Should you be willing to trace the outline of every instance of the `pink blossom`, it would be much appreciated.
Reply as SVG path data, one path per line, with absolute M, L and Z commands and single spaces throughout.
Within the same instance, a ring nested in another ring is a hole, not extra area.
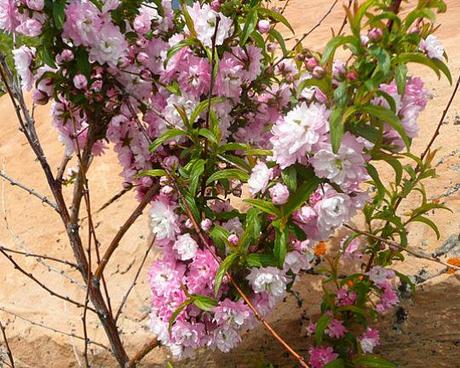
M 183 261 L 189 260 L 194 258 L 198 249 L 198 245 L 194 239 L 189 235 L 191 234 L 186 233 L 178 236 L 173 246 L 173 248 L 176 252 L 178 254 L 178 258 Z
M 325 106 L 314 103 L 309 106 L 305 103 L 301 103 L 287 114 L 285 118 L 280 120 L 273 126 L 272 130 L 273 138 L 270 139 L 273 146 L 273 158 L 280 166 L 283 169 L 297 162 L 305 162 L 307 152 L 310 152 L 315 145 L 323 140 L 323 136 L 327 131 L 327 121 L 329 113 Z
M 179 228 L 177 222 L 177 216 L 174 212 L 173 207 L 165 201 L 160 199 L 153 202 L 151 206 L 150 214 L 152 231 L 155 235 L 157 240 L 174 240 L 175 236 L 179 233 Z
M 233 245 L 237 245 L 239 241 L 239 237 L 238 236 L 234 234 L 230 234 L 227 239 L 229 243 Z
M 341 288 L 337 291 L 336 295 L 335 302 L 337 306 L 345 306 L 352 305 L 355 303 L 357 295 L 354 291 L 349 291 L 343 288 Z
M 424 39 L 420 42 L 420 49 L 426 53 L 430 58 L 434 59 L 443 60 L 444 54 L 444 48 L 443 46 L 437 37 L 431 34 Z
M 252 170 L 250 177 L 248 181 L 249 189 L 252 195 L 262 192 L 263 193 L 266 189 L 269 183 L 269 181 L 272 177 L 272 169 L 269 169 L 267 165 L 263 162 L 258 162 Z
M 96 6 L 91 1 L 85 0 L 72 0 L 67 6 L 65 10 L 66 18 L 63 29 L 63 37 L 72 40 L 76 46 L 82 45 L 87 46 L 94 44 L 96 39 L 100 34 L 102 22 L 99 16 L 100 12 Z
M 395 277 L 395 273 L 393 270 L 381 267 L 382 266 L 375 266 L 370 269 L 371 270 L 367 273 L 368 275 L 370 280 L 380 287 L 383 285 L 386 285 L 387 282 Z
M 222 352 L 227 353 L 231 351 L 241 341 L 241 337 L 237 331 L 233 328 L 229 326 L 223 325 L 215 329 L 213 336 L 213 341 L 216 347 Z
M 40 11 L 44 8 L 44 0 L 26 0 L 26 4 L 28 8 L 33 10 Z
M 219 68 L 216 80 L 216 88 L 215 92 L 219 95 L 235 99 L 239 98 L 242 90 L 241 86 L 242 84 L 242 77 L 241 73 L 243 68 L 241 64 L 234 56 L 227 52 L 223 56 L 219 63 Z
M 212 226 L 212 221 L 210 219 L 206 218 L 207 219 L 202 220 L 200 224 L 201 229 L 206 232 L 210 230 Z
M 263 268 L 253 268 L 248 276 L 246 277 L 255 293 L 266 292 L 271 296 L 275 298 L 279 298 L 284 296 L 286 289 L 286 285 L 288 280 L 283 271 L 275 267 L 270 266 Z
M 268 32 L 270 29 L 270 22 L 268 20 L 262 19 L 263 20 L 259 20 L 258 25 L 258 29 L 260 33 L 268 33 Z
M 24 35 L 31 37 L 36 37 L 40 35 L 42 31 L 42 24 L 39 20 L 31 18 L 27 18 L 29 19 L 24 20 L 16 27 L 16 31 Z
M 3 30 L 7 32 L 13 32 L 19 24 L 18 16 L 19 16 L 17 8 L 16 0 L 0 0 L 0 30 Z
M 362 335 L 359 339 L 360 344 L 363 351 L 365 353 L 371 354 L 376 346 L 380 344 L 380 337 L 378 329 L 368 328 L 367 329 Z
M 383 292 L 380 297 L 380 299 L 376 305 L 376 309 L 378 313 L 385 313 L 399 303 L 399 298 L 397 294 L 389 282 L 384 282 L 384 283 L 380 285 L 383 291 Z
M 286 203 L 288 201 L 289 197 L 289 189 L 284 184 L 278 183 L 271 188 L 269 190 L 270 195 L 274 204 L 278 205 L 282 205 Z
M 25 46 L 18 47 L 20 48 L 12 50 L 16 70 L 21 80 L 21 85 L 23 89 L 30 90 L 33 85 L 33 75 L 30 67 L 33 60 L 35 56 L 36 49 Z
M 81 74 L 76 74 L 73 79 L 73 83 L 75 87 L 76 88 L 82 90 L 87 88 L 88 82 L 85 76 Z
M 219 265 L 214 257 L 208 249 L 198 249 L 196 256 L 192 262 L 189 267 L 189 272 L 186 278 L 186 283 L 189 290 L 194 293 L 205 293 L 213 290 L 213 287 L 216 273 Z
M 214 321 L 221 325 L 229 325 L 237 329 L 242 328 L 243 326 L 248 324 L 253 317 L 252 311 L 250 309 L 242 300 L 235 302 L 227 298 L 220 302 L 218 306 L 214 308 Z
M 133 26 L 136 32 L 140 34 L 144 34 L 151 30 L 152 22 L 153 20 L 157 20 L 160 18 L 157 9 L 154 9 L 155 4 L 152 3 L 148 6 L 142 5 L 139 9 L 139 15 L 134 19 Z
M 328 346 L 326 347 L 316 346 L 318 347 L 311 347 L 309 351 L 310 357 L 309 362 L 312 368 L 323 368 L 327 364 L 335 360 L 338 356 L 338 354 L 334 352 L 333 348 Z
M 193 7 L 187 6 L 187 9 L 193 21 L 194 27 L 197 34 L 197 38 L 202 42 L 204 46 L 211 48 L 213 35 L 214 35 L 217 22 L 217 16 L 220 19 L 216 35 L 215 42 L 216 46 L 222 45 L 225 39 L 229 36 L 232 25 L 232 20 L 224 15 L 213 10 L 210 5 L 205 3 L 201 5 L 199 2 L 194 2 Z
M 336 319 L 332 319 L 329 323 L 327 328 L 325 331 L 327 335 L 333 338 L 337 338 L 338 339 L 344 336 L 347 331 L 342 321 Z
M 298 251 L 291 251 L 286 254 L 285 261 L 282 269 L 286 272 L 290 270 L 296 275 L 302 270 L 307 270 L 311 268 L 311 264 L 310 263 L 313 259 L 313 257 L 310 257 L 309 254 L 303 254 Z
M 211 67 L 208 60 L 191 55 L 191 56 L 186 59 L 180 65 L 178 81 L 182 89 L 193 96 L 198 97 L 209 92 L 211 77 Z
M 94 41 L 91 46 L 90 54 L 90 58 L 102 65 L 106 63 L 110 66 L 116 66 L 119 60 L 125 55 L 128 45 L 123 35 L 120 31 L 119 28 L 111 23 L 105 22 L 98 33 L 98 37 Z
M 243 49 L 240 47 L 233 47 L 232 50 L 233 55 L 235 55 L 238 62 L 241 66 L 242 80 L 249 83 L 253 81 L 258 77 L 261 72 L 262 64 L 261 65 L 262 55 L 262 51 L 260 48 L 250 45 Z

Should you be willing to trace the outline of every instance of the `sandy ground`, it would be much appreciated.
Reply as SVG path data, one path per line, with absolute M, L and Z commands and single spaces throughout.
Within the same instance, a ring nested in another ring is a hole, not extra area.
M 460 367 L 460 283 L 457 275 L 437 275 L 440 269 L 438 265 L 408 256 L 406 262 L 399 266 L 407 274 L 431 279 L 419 286 L 414 297 L 404 301 L 396 313 L 387 316 L 382 325 L 384 338 L 380 352 L 397 362 L 400 367 L 416 368 L 421 367 Z M 56 333 L 15 317 L 14 314 L 55 329 L 82 335 L 81 311 L 66 303 L 47 294 L 12 268 L 4 258 L 0 256 L 0 320 L 7 325 L 7 333 L 19 367 L 48 368 L 78 367 L 82 361 L 80 350 L 83 344 L 76 338 Z M 410 228 L 410 245 L 426 252 L 432 252 L 442 246 L 449 237 L 455 247 L 449 254 L 460 253 L 460 245 L 455 242 L 460 232 L 460 134 L 460 96 L 456 97 L 435 146 L 439 149 L 436 160 L 439 177 L 426 185 L 429 196 L 447 203 L 454 213 L 438 211 L 429 216 L 440 225 L 441 239 L 437 240 L 430 229 L 418 225 Z M 19 189 L 2 182 L 0 189 L 0 243 L 5 246 L 48 255 L 63 255 L 71 261 L 71 254 L 59 217 L 47 207 Z M 11 176 L 42 193 L 49 195 L 44 178 L 23 137 L 18 130 L 14 113 L 7 98 L 3 97 L 0 101 L 2 131 L 0 135 L 0 166 Z M 261 361 L 269 361 L 281 367 L 293 366 L 291 361 L 262 328 L 258 328 L 249 334 L 240 347 L 230 354 L 200 353 L 195 359 L 175 365 L 186 367 L 258 367 Z M 274 327 L 303 354 L 308 350 L 304 326 L 317 311 L 320 288 L 317 278 L 305 275 L 295 286 L 303 301 L 301 305 L 291 296 L 281 304 L 271 318 Z M 113 308 L 117 309 L 125 291 L 129 286 L 147 247 L 149 233 L 145 214 L 128 232 L 107 271 Z M 155 255 L 151 254 L 119 322 L 130 353 L 137 350 L 152 337 L 148 330 L 149 293 L 146 284 L 147 267 Z M 426 69 L 421 68 L 413 71 L 423 75 L 434 97 L 421 119 L 421 132 L 413 147 L 413 152 L 421 152 L 429 140 L 452 90 L 445 80 L 438 81 L 434 75 Z M 34 259 L 17 256 L 17 259 L 39 279 L 50 284 L 56 292 L 67 294 L 78 300 L 84 300 L 84 290 L 79 283 L 79 275 L 64 266 L 48 263 L 51 267 L 37 263 Z M 119 168 L 113 154 L 107 154 L 94 165 L 89 176 L 93 208 L 98 208 L 120 190 Z M 460 0 L 447 0 L 449 11 L 438 18 L 442 26 L 438 33 L 448 52 L 452 74 L 456 77 L 460 72 Z M 285 14 L 299 35 L 311 28 L 328 9 L 332 1 L 304 0 L 291 0 Z M 132 194 L 128 194 L 95 217 L 101 246 L 105 247 L 135 205 Z M 61 159 L 63 150 L 50 123 L 48 106 L 36 110 L 38 132 L 52 167 L 57 168 Z M 343 10 L 338 5 L 321 27 L 305 41 L 314 48 L 319 50 L 329 38 L 331 26 L 337 28 L 343 18 Z M 163 349 L 155 349 L 144 363 L 144 367 L 164 367 L 168 357 Z M 96 367 L 114 367 L 114 363 L 101 348 L 91 348 Z M 98 320 L 90 320 L 90 335 L 93 340 L 108 344 Z

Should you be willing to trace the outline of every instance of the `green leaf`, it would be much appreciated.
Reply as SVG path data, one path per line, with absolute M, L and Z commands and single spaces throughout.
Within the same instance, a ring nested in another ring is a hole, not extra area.
M 218 304 L 218 302 L 214 299 L 210 297 L 201 295 L 194 295 L 193 298 L 193 304 L 197 306 L 200 309 L 204 311 L 208 311 L 209 312 L 214 310 L 214 309 Z
M 452 85 L 452 76 L 450 71 L 448 67 L 443 61 L 436 59 L 432 59 L 432 61 L 437 67 L 447 78 L 450 84 Z
M 277 260 L 278 267 L 283 267 L 285 258 L 287 252 L 287 248 L 288 234 L 287 228 L 281 229 L 275 227 L 275 236 L 274 249 L 273 251 L 276 262 Z
M 266 213 L 277 216 L 278 218 L 280 215 L 280 211 L 272 202 L 260 199 L 246 199 L 243 201 L 250 204 L 254 207 L 257 208 Z
M 378 203 L 379 203 L 384 199 L 386 191 L 385 192 L 385 187 L 380 178 L 377 170 L 374 166 L 369 163 L 366 165 L 369 175 L 370 175 L 377 190 L 377 194 L 374 200 Z
M 289 166 L 288 168 L 284 169 L 281 173 L 281 174 L 283 181 L 291 192 L 295 192 L 297 188 L 297 173 L 295 167 L 296 166 Z
M 341 141 L 344 133 L 343 116 L 344 108 L 335 106 L 332 111 L 330 115 L 330 132 L 332 148 L 334 153 L 337 153 L 340 147 Z
M 338 47 L 351 43 L 356 39 L 352 36 L 336 36 L 331 39 L 327 44 L 323 53 L 321 61 L 321 64 L 325 64 L 334 57 L 335 52 Z
M 205 128 L 201 128 L 198 132 L 199 135 L 204 137 L 214 144 L 219 144 L 218 139 L 214 134 L 214 133 L 210 131 L 211 130 Z
M 387 360 L 376 355 L 364 355 L 362 356 L 357 358 L 353 360 L 354 365 L 361 368 L 396 368 L 396 365 Z
M 191 46 L 197 43 L 195 38 L 188 38 L 183 40 L 182 40 L 170 48 L 167 52 L 167 56 L 164 62 L 165 67 L 166 66 L 169 60 L 178 52 L 183 48 L 189 46 Z
M 143 177 L 147 176 L 152 177 L 157 177 L 166 176 L 167 174 L 165 170 L 161 169 L 149 169 L 151 170 L 146 170 L 142 171 L 137 174 L 138 177 Z
M 223 279 L 225 275 L 234 262 L 241 256 L 238 252 L 233 252 L 224 259 L 221 263 L 215 277 L 214 292 L 217 297 L 217 295 L 219 290 Z
M 246 256 L 246 262 L 247 266 L 252 267 L 261 267 L 274 266 L 278 265 L 273 255 L 271 254 L 252 253 Z
M 260 7 L 258 10 L 260 14 L 271 18 L 277 22 L 279 22 L 286 26 L 293 34 L 296 34 L 294 30 L 287 19 L 281 14 L 280 13 L 267 8 Z
M 281 48 L 284 57 L 285 56 L 289 53 L 288 52 L 284 39 L 280 32 L 279 33 L 276 29 L 272 29 L 269 31 L 269 35 L 271 36 L 277 41 Z
M 202 101 L 197 105 L 190 116 L 190 123 L 193 125 L 201 114 L 209 108 L 216 104 L 224 102 L 226 99 L 223 97 L 213 97 L 213 98 Z
M 202 159 L 197 159 L 195 160 L 194 160 L 190 168 L 190 184 L 189 191 L 191 195 L 195 196 L 197 191 L 201 176 L 203 174 L 205 167 L 205 161 Z
M 164 143 L 169 140 L 175 137 L 182 135 L 186 135 L 186 132 L 180 129 L 173 128 L 175 129 L 169 129 L 167 130 L 151 144 L 149 148 L 150 152 L 153 152 Z
M 223 179 L 238 179 L 246 183 L 249 178 L 249 177 L 248 173 L 240 169 L 226 169 L 224 170 L 218 171 L 211 175 L 208 179 L 206 183 L 207 184 L 209 184 L 215 181 Z
M 240 46 L 244 46 L 248 39 L 251 34 L 252 34 L 256 27 L 258 19 L 258 15 L 257 10 L 258 9 L 254 8 L 249 11 L 249 12 L 246 19 L 246 22 L 243 29 L 242 33 L 240 37 Z
M 246 229 L 249 233 L 252 239 L 256 240 L 259 238 L 261 231 L 261 224 L 259 216 L 259 209 L 255 208 L 251 208 L 247 211 L 246 218 Z
M 344 361 L 340 358 L 339 358 L 325 365 L 324 368 L 345 368 L 345 365 Z
M 215 225 L 212 229 L 209 234 L 215 245 L 223 252 L 225 252 L 226 247 L 228 244 L 228 240 L 227 240 L 230 234 L 228 230 L 218 225 Z
M 193 299 L 188 299 L 181 304 L 180 304 L 178 308 L 174 311 L 169 320 L 168 330 L 171 331 L 171 329 L 175 321 L 182 311 L 189 305 L 193 302 Z
M 314 175 L 313 170 L 309 169 L 310 176 L 299 186 L 297 190 L 294 194 L 290 196 L 288 202 L 284 206 L 284 215 L 287 217 L 300 207 L 309 199 L 311 195 L 316 189 L 322 180 Z
M 421 64 L 427 66 L 433 70 L 440 79 L 440 74 L 439 69 L 436 63 L 431 59 L 424 55 L 420 53 L 403 53 L 397 56 L 396 56 L 394 60 L 393 60 L 396 64 L 400 64 L 402 63 L 406 64 L 410 62 Z
M 395 78 L 397 86 L 398 92 L 400 95 L 404 95 L 405 91 L 407 78 L 407 74 L 408 70 L 406 65 L 404 64 L 398 64 L 395 69 Z
M 195 30 L 193 21 L 189 13 L 186 5 L 186 1 L 182 0 L 180 1 L 181 3 L 182 13 L 184 17 L 185 22 L 190 33 L 193 37 L 196 37 L 197 34 Z
M 66 2 L 61 0 L 57 1 L 53 1 L 53 17 L 55 25 L 58 30 L 61 30 L 63 27 L 65 19 L 65 8 Z
M 408 149 L 410 148 L 410 141 L 400 120 L 396 114 L 392 111 L 382 106 L 367 105 L 360 108 L 361 111 L 368 113 L 378 119 L 391 125 L 398 133 L 402 139 Z
M 351 26 L 351 28 L 354 34 L 359 37 L 361 28 L 361 23 L 362 19 L 366 13 L 369 8 L 376 3 L 375 0 L 368 0 L 360 6 L 357 11 L 355 15 L 351 20 L 350 22 Z
M 439 230 L 437 226 L 433 221 L 428 218 L 420 215 L 412 219 L 412 221 L 421 222 L 427 225 L 432 228 L 436 235 L 438 241 L 440 238 L 440 234 Z
M 316 324 L 315 337 L 315 343 L 316 345 L 320 345 L 323 339 L 324 333 L 331 319 L 332 318 L 325 314 L 323 314 L 319 319 Z

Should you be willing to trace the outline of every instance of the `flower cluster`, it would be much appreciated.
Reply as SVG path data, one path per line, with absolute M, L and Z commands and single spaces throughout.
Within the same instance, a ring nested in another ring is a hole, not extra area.
M 420 78 L 407 76 L 401 60 L 390 61 L 394 54 L 410 51 L 419 58 L 436 59 L 435 68 L 442 63 L 444 51 L 438 40 L 424 29 L 413 33 L 409 40 L 391 50 L 385 41 L 390 31 L 384 27 L 361 31 L 348 46 L 352 53 L 346 63 L 332 59 L 336 38 L 322 55 L 300 46 L 289 53 L 275 28 L 276 22 L 288 23 L 281 13 L 264 7 L 260 1 L 197 1 L 174 12 L 170 0 L 148 2 L 136 5 L 120 0 L 70 0 L 51 8 L 42 0 L 0 0 L 0 29 L 43 39 L 38 47 L 21 46 L 13 51 L 16 69 L 24 89 L 32 89 L 34 103 L 45 104 L 52 100 L 53 123 L 68 155 L 85 153 L 99 156 L 112 147 L 118 156 L 124 186 L 134 186 L 140 200 L 153 185 L 160 187 L 150 204 L 151 229 L 161 255 L 150 268 L 149 279 L 152 292 L 151 328 L 163 345 L 168 346 L 174 357 L 183 358 L 204 347 L 228 352 L 240 342 L 242 333 L 256 326 L 255 310 L 264 317 L 283 299 L 301 272 L 313 268 L 324 254 L 314 251 L 365 206 L 381 201 L 381 187 L 374 196 L 368 183 L 378 187 L 373 160 L 398 161 L 394 153 L 402 151 L 418 133 L 418 116 L 425 107 L 429 96 Z M 384 245 L 362 244 L 357 232 L 343 242 L 338 256 L 360 267 L 363 260 L 370 263 L 344 280 L 336 280 L 336 289 L 325 293 L 321 323 L 312 323 L 308 331 L 321 337 L 309 350 L 311 367 L 321 368 L 332 361 L 370 353 L 379 342 L 379 334 L 362 315 L 384 314 L 398 303 L 395 272 L 388 268 L 395 254 Z M 244 199 L 249 208 L 233 202 L 249 189 Z M 397 76 L 390 65 L 401 67 Z M 379 252 L 389 251 L 383 257 L 373 257 Z M 331 280 L 339 274 L 331 269 Z M 379 2 L 376 12 L 386 7 Z

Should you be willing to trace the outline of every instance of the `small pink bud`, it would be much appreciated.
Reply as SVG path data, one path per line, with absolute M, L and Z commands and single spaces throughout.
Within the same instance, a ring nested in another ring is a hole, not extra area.
M 174 188 L 168 185 L 167 185 L 163 187 L 162 187 L 160 191 L 162 194 L 167 195 L 171 194 L 173 192 Z
M 357 72 L 353 70 L 354 71 L 350 71 L 346 74 L 346 78 L 351 81 L 353 81 L 357 79 Z
M 189 229 L 192 229 L 193 228 L 193 224 L 191 220 L 189 219 L 187 219 L 185 223 L 185 227 Z
M 324 77 L 325 72 L 323 67 L 319 66 L 317 66 L 313 69 L 312 74 L 312 76 L 316 79 L 320 79 Z
M 379 28 L 373 28 L 369 31 L 368 36 L 369 40 L 373 42 L 377 42 L 381 40 L 383 36 L 383 31 Z
M 68 49 L 64 49 L 60 55 L 62 61 L 69 62 L 73 60 L 74 59 L 74 55 L 72 51 Z
M 227 239 L 231 245 L 237 245 L 239 241 L 239 240 L 238 236 L 234 234 L 230 234 Z
M 161 178 L 160 176 L 160 186 L 164 186 L 168 184 L 169 184 L 169 180 L 166 176 L 162 176 Z
M 276 44 L 272 43 L 269 43 L 267 46 L 267 50 L 268 52 L 272 52 L 276 51 Z
M 143 80 L 147 80 L 147 81 L 151 79 L 152 78 L 152 74 L 149 70 L 145 69 L 143 69 L 142 71 L 141 69 L 140 75 Z
M 210 219 L 206 218 L 207 219 L 202 220 L 200 225 L 202 230 L 207 232 L 208 231 L 209 231 L 212 225 L 212 221 Z
M 309 71 L 313 71 L 313 70 L 317 65 L 318 67 L 318 60 L 317 62 L 316 58 L 311 57 L 310 59 L 309 57 L 306 63 L 306 67 Z
M 360 39 L 362 46 L 367 46 L 367 45 L 369 42 L 369 37 L 366 35 L 362 34 L 360 37 Z
M 140 52 L 137 56 L 137 61 L 141 63 L 142 64 L 144 64 L 148 62 L 149 61 L 149 57 L 147 53 L 143 52 Z
M 273 202 L 276 205 L 282 205 L 284 204 L 288 201 L 289 197 L 289 192 L 288 187 L 282 184 L 278 183 L 276 185 L 269 189 L 269 192 Z
M 260 33 L 265 34 L 263 33 L 268 33 L 270 29 L 270 22 L 267 20 L 263 19 L 258 22 L 258 29 Z
M 73 83 L 75 87 L 76 88 L 80 90 L 86 89 L 88 82 L 85 76 L 81 74 L 76 74 L 73 79 Z
M 215 12 L 219 12 L 220 8 L 221 5 L 219 0 L 213 0 L 211 3 L 211 9 L 215 11 Z
M 179 163 L 179 160 L 177 156 L 169 156 L 165 158 L 163 162 L 166 167 L 170 169 L 175 169 Z

